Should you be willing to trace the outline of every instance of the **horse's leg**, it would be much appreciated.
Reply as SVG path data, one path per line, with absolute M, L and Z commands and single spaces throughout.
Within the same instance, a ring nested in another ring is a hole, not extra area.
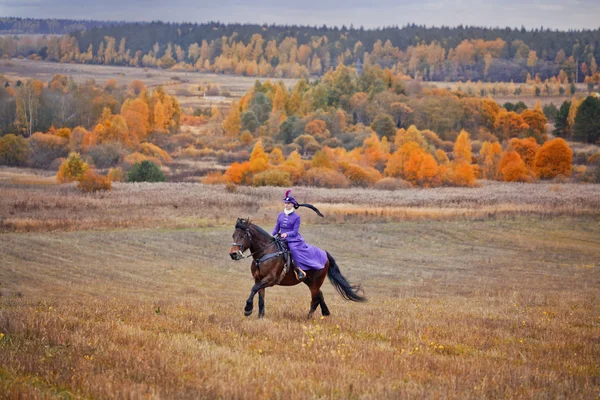
M 265 290 L 266 289 L 262 288 L 258 290 L 259 298 L 259 303 L 258 301 L 259 307 L 258 318 L 263 318 L 264 316 L 264 311 L 265 307 L 264 300 L 265 294 Z
M 321 290 L 319 290 L 318 297 L 321 310 L 323 316 L 329 316 L 330 314 L 330 312 L 324 300 L 324 298 L 323 294 Z
M 244 315 L 249 317 L 252 313 L 253 307 L 253 301 L 254 297 L 259 290 L 260 290 L 262 286 L 260 282 L 256 282 L 254 286 L 252 287 L 250 295 L 246 302 L 246 305 L 244 311 Z

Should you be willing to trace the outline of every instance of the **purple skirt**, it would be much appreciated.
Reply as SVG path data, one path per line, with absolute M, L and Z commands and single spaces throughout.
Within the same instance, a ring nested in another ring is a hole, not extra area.
M 305 240 L 288 242 L 288 246 L 291 252 L 293 259 L 298 267 L 303 270 L 317 269 L 323 269 L 327 260 L 327 255 L 325 251 L 315 246 L 306 244 Z

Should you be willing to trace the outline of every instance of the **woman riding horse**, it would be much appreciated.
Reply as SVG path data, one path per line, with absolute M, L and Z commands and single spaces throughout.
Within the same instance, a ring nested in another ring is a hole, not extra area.
M 292 286 L 302 282 L 307 285 L 311 293 L 311 303 L 308 316 L 310 318 L 319 305 L 324 316 L 330 313 L 320 289 L 327 275 L 335 288 L 344 299 L 359 302 L 366 301 L 365 297 L 361 295 L 362 287 L 351 285 L 342 274 L 335 260 L 330 253 L 306 244 L 298 231 L 300 224 L 300 218 L 292 212 L 289 212 L 290 206 L 286 205 L 287 212 L 280 214 L 273 234 L 279 233 L 287 242 L 296 263 L 302 268 L 303 280 L 299 279 L 290 268 L 290 262 L 287 258 L 287 250 L 282 246 L 281 241 L 247 219 L 238 219 L 232 236 L 233 242 L 229 254 L 233 260 L 241 260 L 252 256 L 251 272 L 255 282 L 252 288 L 244 309 L 244 315 L 248 316 L 252 314 L 254 297 L 258 292 L 259 298 L 259 318 L 264 317 L 265 303 L 265 288 L 276 285 L 287 286 Z M 313 209 L 318 215 L 323 216 L 315 207 L 309 204 L 298 204 L 287 191 L 283 202 L 291 204 L 293 208 L 306 207 Z M 250 255 L 244 256 L 246 250 L 250 251 Z
M 275 227 L 272 232 L 273 236 L 279 235 L 280 238 L 286 240 L 293 259 L 295 263 L 295 268 L 294 270 L 299 281 L 303 281 L 306 277 L 304 270 L 317 269 L 323 269 L 327 260 L 327 256 L 325 252 L 319 248 L 306 243 L 299 231 L 301 220 L 300 216 L 294 212 L 296 208 L 301 206 L 290 194 L 291 190 L 287 190 L 283 199 L 284 203 L 284 210 L 278 216 Z

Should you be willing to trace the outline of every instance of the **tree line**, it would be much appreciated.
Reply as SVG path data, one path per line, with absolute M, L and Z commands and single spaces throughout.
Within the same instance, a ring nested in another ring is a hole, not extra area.
M 150 22 L 105 25 L 83 29 L 59 38 L 3 38 L 0 42 L 0 54 L 10 56 L 36 57 L 53 61 L 186 69 L 251 76 L 276 77 L 305 77 L 322 74 L 339 65 L 378 65 L 422 80 L 471 80 L 524 82 L 529 77 L 545 80 L 562 74 L 573 82 L 584 82 L 586 78 L 599 80 L 597 60 L 599 53 L 600 30 L 560 31 L 545 29 L 462 27 L 427 27 L 416 25 L 370 29 L 347 27 L 323 27 L 244 24 L 225 24 L 214 22 L 202 24 Z

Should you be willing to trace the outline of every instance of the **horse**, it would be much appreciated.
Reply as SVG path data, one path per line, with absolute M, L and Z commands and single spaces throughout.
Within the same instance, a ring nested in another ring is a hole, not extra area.
M 252 256 L 251 273 L 255 280 L 244 309 L 244 316 L 252 315 L 254 298 L 258 291 L 259 297 L 259 307 L 258 318 L 264 317 L 265 307 L 265 288 L 277 285 L 286 286 L 293 286 L 300 283 L 292 268 L 292 260 L 287 260 L 288 252 L 281 239 L 274 237 L 260 227 L 250 222 L 249 218 L 245 220 L 238 217 L 233 235 L 233 242 L 229 254 L 232 259 L 237 261 Z M 330 312 L 325 302 L 323 294 L 320 289 L 327 275 L 340 295 L 346 300 L 358 302 L 365 302 L 367 298 L 358 293 L 362 292 L 360 285 L 356 286 L 351 285 L 342 274 L 334 258 L 326 251 L 328 259 L 323 269 L 303 271 L 308 275 L 302 281 L 309 287 L 311 294 L 311 301 L 308 318 L 311 318 L 319 305 L 323 316 L 329 316 Z M 249 249 L 251 253 L 249 256 L 244 256 L 244 252 Z

